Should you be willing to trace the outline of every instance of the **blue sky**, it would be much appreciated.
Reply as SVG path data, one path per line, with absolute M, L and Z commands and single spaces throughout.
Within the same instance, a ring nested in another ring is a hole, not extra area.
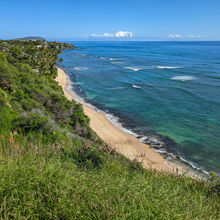
M 0 6 L 0 38 L 5 39 L 27 36 L 42 36 L 48 39 L 61 40 L 220 40 L 220 0 L 61 0 L 2 0 Z

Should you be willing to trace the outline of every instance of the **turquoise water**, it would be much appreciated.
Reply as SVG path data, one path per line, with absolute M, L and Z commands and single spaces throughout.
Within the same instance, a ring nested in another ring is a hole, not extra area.
M 74 84 L 74 90 L 85 97 L 88 101 L 102 109 L 120 118 L 120 122 L 126 127 L 138 134 L 141 140 L 152 144 L 158 152 L 169 152 L 172 156 L 177 155 L 181 158 L 191 163 L 191 165 L 210 171 L 220 172 L 220 42 L 73 42 L 80 49 L 72 50 L 65 50 L 61 56 L 65 61 L 59 65 L 66 70 Z

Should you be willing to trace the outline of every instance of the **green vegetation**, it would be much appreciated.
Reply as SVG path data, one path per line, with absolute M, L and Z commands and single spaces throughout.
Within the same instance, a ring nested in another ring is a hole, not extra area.
M 7 61 L 12 64 L 14 65 L 18 63 L 23 63 L 28 64 L 33 68 L 36 73 L 52 76 L 54 79 L 57 75 L 57 69 L 56 67 L 58 59 L 58 54 L 60 54 L 63 49 L 70 49 L 75 48 L 74 46 L 66 43 L 54 42 L 49 42 L 42 40 L 10 40 L 6 41 L 0 41 L 0 51 L 3 51 L 4 53 L 7 57 Z
M 89 127 L 89 119 L 85 116 L 81 105 L 73 101 L 71 102 L 66 99 L 60 86 L 54 80 L 56 62 L 52 69 L 45 67 L 48 60 L 48 55 L 56 57 L 60 50 L 72 46 L 54 42 L 46 42 L 50 45 L 41 51 L 40 47 L 36 50 L 36 42 L 44 45 L 45 41 L 8 41 L 5 47 L 5 40 L 0 43 L 2 53 L 0 53 L 0 171 L 1 175 L 0 182 L 0 219 L 7 219 L 220 219 L 220 186 L 213 176 L 213 181 L 209 183 L 177 175 L 167 175 L 151 170 L 144 170 L 139 163 L 127 160 L 105 144 L 100 139 Z M 41 61 L 30 62 L 40 50 Z M 26 56 L 26 51 L 33 46 L 36 51 Z M 19 52 L 9 48 L 22 48 Z M 41 62 L 42 69 L 37 68 Z M 60 47 L 58 51 L 53 48 Z M 47 72 L 41 71 L 45 68 Z

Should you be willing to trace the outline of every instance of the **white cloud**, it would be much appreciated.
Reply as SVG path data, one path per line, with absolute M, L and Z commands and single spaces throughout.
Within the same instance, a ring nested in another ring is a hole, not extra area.
M 133 37 L 133 33 L 132 32 L 124 31 L 119 31 L 114 34 L 110 33 L 98 34 L 94 34 L 94 33 L 89 36 L 94 37 L 104 37 L 108 38 L 113 37 L 119 38 L 124 37 L 128 37 L 132 38 Z
M 114 37 L 114 34 L 106 33 L 104 33 L 104 37 Z
M 89 36 L 95 37 L 99 37 L 101 35 L 96 34 L 92 34 Z
M 118 37 L 133 37 L 133 33 L 132 32 L 124 31 L 120 31 L 116 32 L 115 36 Z
M 92 34 L 89 36 L 96 37 L 114 37 L 114 34 L 106 33 L 102 34 Z
M 195 36 L 197 35 L 182 36 L 184 35 L 174 34 L 169 34 L 168 37 L 171 38 L 175 39 L 176 38 L 192 39 L 197 39 L 202 37 L 199 35 Z
M 201 38 L 201 36 L 199 35 L 197 36 L 191 35 L 187 37 L 192 39 Z
M 183 35 L 175 34 L 169 34 L 168 37 L 171 38 L 181 38 L 182 36 Z

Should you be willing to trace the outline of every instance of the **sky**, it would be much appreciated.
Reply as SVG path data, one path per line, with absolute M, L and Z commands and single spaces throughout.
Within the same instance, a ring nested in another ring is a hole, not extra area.
M 9 39 L 18 37 L 33 36 L 42 36 L 49 40 L 182 40 L 220 40 L 220 0 L 36 0 L 1 0 L 0 7 L 0 39 Z

